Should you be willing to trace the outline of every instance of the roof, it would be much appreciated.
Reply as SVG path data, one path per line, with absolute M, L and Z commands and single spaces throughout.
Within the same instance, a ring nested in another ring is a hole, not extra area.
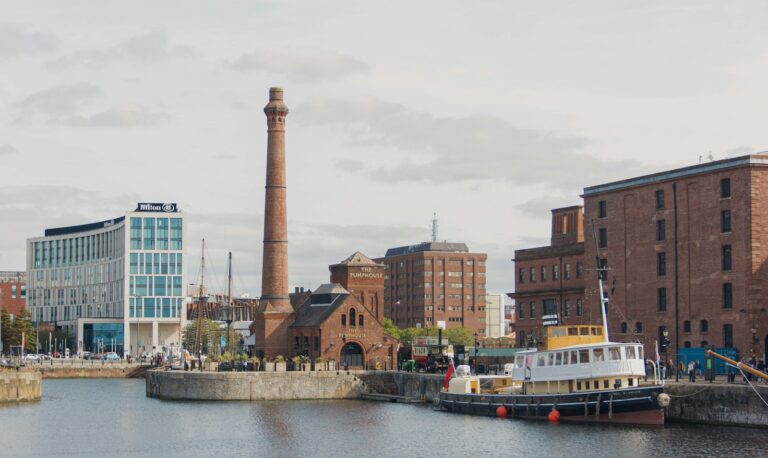
M 768 153 L 759 153 L 759 154 L 743 156 L 699 164 L 638 177 L 587 187 L 584 188 L 582 197 L 586 197 L 627 188 L 632 187 L 645 185 L 697 175 L 725 170 L 743 166 L 761 165 L 763 166 L 768 165 Z
M 424 242 L 419 244 L 399 247 L 391 248 L 386 251 L 385 257 L 395 256 L 408 254 L 418 252 L 438 251 L 443 252 L 469 252 L 468 246 L 464 243 L 436 242 Z
M 519 261 L 538 260 L 542 259 L 584 254 L 584 242 L 577 242 L 568 244 L 554 245 L 516 250 L 515 251 L 513 261 Z
M 321 284 L 315 291 L 311 293 L 311 296 L 316 296 L 325 295 L 332 294 L 330 295 L 343 294 L 350 294 L 350 292 L 348 291 L 339 284 L 335 283 Z
M 296 317 L 291 327 L 318 326 L 324 322 L 344 301 L 344 300 L 351 295 L 347 292 L 346 294 L 332 294 L 330 302 L 322 304 L 312 304 L 312 297 L 309 298 L 297 308 L 295 313 Z
M 347 258 L 343 260 L 337 264 L 332 265 L 331 267 L 342 266 L 370 266 L 383 267 L 383 264 L 378 263 L 368 257 L 360 251 L 356 251 L 356 252 Z
M 115 225 L 124 221 L 125 216 L 98 222 L 75 226 L 63 227 L 46 229 L 44 233 L 44 237 L 63 235 L 91 231 Z

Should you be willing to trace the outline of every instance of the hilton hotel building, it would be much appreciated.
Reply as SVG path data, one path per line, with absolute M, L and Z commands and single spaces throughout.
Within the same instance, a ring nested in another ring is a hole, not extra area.
M 100 342 L 104 351 L 114 350 L 121 356 L 131 354 L 135 356 L 142 352 L 160 352 L 179 345 L 181 329 L 184 325 L 184 303 L 186 279 L 184 273 L 185 249 L 184 242 L 186 227 L 183 214 L 174 203 L 139 203 L 134 211 L 113 219 L 83 225 L 46 229 L 45 236 L 27 239 L 28 307 L 36 323 L 51 325 L 66 331 L 76 339 L 69 347 L 73 351 L 98 351 Z

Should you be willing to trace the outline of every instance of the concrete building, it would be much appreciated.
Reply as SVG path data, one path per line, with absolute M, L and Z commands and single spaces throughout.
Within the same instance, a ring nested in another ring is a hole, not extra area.
M 157 352 L 179 344 L 184 320 L 183 306 L 186 280 L 184 273 L 185 233 L 184 215 L 174 203 L 139 203 L 135 210 L 117 218 L 84 225 L 46 229 L 44 236 L 27 239 L 28 307 L 35 322 L 62 328 L 76 338 L 71 351 L 115 350 L 121 355 Z
M 26 272 L 14 271 L 0 271 L 0 309 L 4 309 L 8 312 L 11 319 L 21 313 L 26 306 L 27 291 L 26 288 Z
M 446 327 L 464 327 L 483 337 L 486 330 L 486 253 L 471 253 L 465 243 L 426 242 L 419 244 L 388 249 L 385 256 L 376 260 L 385 265 L 384 294 L 384 316 L 390 318 L 399 327 L 432 327 L 444 322 Z
M 505 316 L 505 299 L 503 294 L 486 294 L 486 304 L 485 308 L 486 316 L 486 329 L 484 334 L 486 337 L 499 338 L 507 335 L 508 326 L 506 317 Z
M 676 345 L 683 348 L 712 345 L 738 348 L 742 356 L 768 354 L 768 315 L 766 311 L 768 242 L 768 154 L 759 154 L 722 160 L 584 188 L 585 224 L 594 225 L 597 238 L 587 237 L 585 243 L 586 260 L 599 251 L 600 264 L 609 268 L 605 284 L 610 292 L 615 279 L 615 291 L 610 294 L 609 323 L 612 337 L 619 340 L 640 338 L 648 350 L 667 333 L 673 350 Z M 595 283 L 595 271 L 585 269 L 587 314 L 599 315 L 596 289 L 588 287 Z
M 267 120 L 268 133 L 265 202 L 262 277 L 262 293 L 254 322 L 255 336 L 255 350 L 258 356 L 273 358 L 278 355 L 288 355 L 291 349 L 288 343 L 289 333 L 288 327 L 294 318 L 294 310 L 290 302 L 288 279 L 288 242 L 285 147 L 285 127 L 286 117 L 289 111 L 283 100 L 283 92 L 282 88 L 272 87 L 270 91 L 270 99 L 264 110 Z
M 578 324 L 590 322 L 591 312 L 585 309 L 584 300 L 584 237 L 582 207 L 578 206 L 552 209 L 551 240 L 548 246 L 516 250 L 514 260 L 517 275 L 514 292 L 507 294 L 516 301 L 514 327 L 519 347 L 533 346 L 541 339 L 544 321 L 568 324 Z

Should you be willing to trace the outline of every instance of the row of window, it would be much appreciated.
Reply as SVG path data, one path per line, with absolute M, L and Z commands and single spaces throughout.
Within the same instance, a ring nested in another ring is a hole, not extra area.
M 723 324 L 723 335 L 722 346 L 728 348 L 734 348 L 733 333 L 733 324 Z M 658 333 L 660 343 L 668 336 L 667 326 L 659 326 Z M 708 332 L 708 323 L 705 319 L 699 324 L 707 330 L 701 332 Z M 690 348 L 691 345 L 690 341 L 684 341 L 684 348 Z M 701 341 L 701 347 L 707 347 L 710 343 L 707 341 Z M 691 331 L 683 331 L 687 333 Z
M 721 210 L 721 233 L 725 234 L 732 232 L 732 219 L 730 210 Z M 666 241 L 666 222 L 664 219 L 656 220 L 656 242 Z M 607 228 L 599 228 L 598 244 L 599 248 L 608 248 L 608 237 Z
M 341 314 L 341 326 L 346 327 L 348 322 L 350 327 L 355 327 L 357 326 L 364 327 L 364 314 L 356 314 L 355 308 L 350 308 L 348 314 Z
M 74 265 L 106 258 L 114 258 L 122 255 L 122 246 L 119 242 L 119 229 L 98 234 L 55 240 L 39 241 L 31 243 L 34 269 Z
M 130 274 L 148 274 L 179 275 L 183 273 L 182 266 L 182 253 L 130 253 L 129 260 Z
M 394 275 L 385 274 L 384 276 L 385 280 L 394 279 L 405 279 L 409 278 L 411 274 L 417 277 L 429 277 L 433 276 L 433 270 L 424 270 L 426 271 L 413 272 L 410 274 L 406 273 L 392 274 Z M 463 276 L 472 277 L 476 276 L 474 272 L 466 272 L 462 274 L 462 272 L 454 271 L 450 271 L 447 273 L 449 277 L 461 277 Z M 437 271 L 437 276 L 441 277 L 445 276 L 445 271 Z M 478 272 L 477 275 L 479 277 L 485 277 L 487 273 L 483 272 Z
M 725 199 L 731 197 L 731 183 L 730 178 L 725 178 L 720 180 L 720 198 Z M 665 209 L 665 190 L 655 190 L 655 209 L 660 210 Z M 598 202 L 598 214 L 599 218 L 606 218 L 608 214 L 607 209 L 607 203 L 604 199 Z
M 182 296 L 182 276 L 156 276 L 130 275 L 129 296 Z
M 130 220 L 130 246 L 131 250 L 182 250 L 182 218 L 148 218 L 132 217 Z
M 462 260 L 450 260 L 446 261 L 442 259 L 436 259 L 435 264 L 462 265 Z M 432 259 L 419 259 L 414 261 L 413 261 L 412 265 L 416 266 L 427 265 L 433 265 Z M 385 268 L 389 269 L 393 269 L 395 267 L 404 268 L 406 261 L 401 261 L 399 262 L 385 265 Z M 472 266 L 476 263 L 472 260 L 463 261 L 468 266 Z M 487 262 L 483 261 L 478 261 L 477 264 L 479 266 L 485 266 Z
M 557 302 L 553 299 L 546 299 L 542 301 L 542 312 L 541 316 L 537 315 L 536 301 L 532 301 L 529 303 L 526 311 L 525 303 L 521 302 L 516 309 L 517 313 L 517 319 L 521 320 L 526 318 L 533 319 L 548 315 L 559 315 L 557 308 Z M 562 315 L 565 317 L 570 317 L 574 311 L 572 308 L 572 300 L 566 299 L 563 303 L 563 308 Z M 578 298 L 575 302 L 575 316 L 579 317 L 583 316 L 583 300 Z
M 181 306 L 183 303 L 183 298 L 177 298 L 161 297 L 156 298 L 152 297 L 137 297 L 139 298 L 130 297 L 129 314 L 131 318 L 137 317 L 142 318 L 177 318 L 181 316 Z
M 548 266 L 542 266 L 538 269 L 535 267 L 530 267 L 528 271 L 528 281 L 532 283 L 534 282 L 541 281 L 542 282 L 547 281 L 549 269 Z M 563 279 L 568 280 L 572 278 L 572 267 L 570 263 L 563 264 Z M 551 280 L 559 280 L 560 276 L 559 265 L 551 265 Z M 576 262 L 575 276 L 578 280 L 583 274 L 583 266 L 581 262 Z M 525 283 L 526 269 L 521 267 L 518 272 L 518 283 L 520 284 Z M 540 273 L 539 281 L 537 280 L 537 269 Z
M 20 295 L 19 296 L 19 291 L 17 289 L 17 284 L 16 286 L 15 284 L 11 286 L 11 297 L 12 299 L 16 299 L 17 297 L 22 299 L 26 298 L 26 285 L 21 285 L 20 291 Z

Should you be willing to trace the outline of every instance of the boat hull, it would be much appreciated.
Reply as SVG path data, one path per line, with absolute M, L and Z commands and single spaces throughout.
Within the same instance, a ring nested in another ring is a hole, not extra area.
M 664 410 L 659 404 L 657 397 L 664 389 L 660 386 L 650 386 L 597 392 L 537 395 L 513 394 L 461 394 L 441 392 L 439 396 L 439 405 L 442 410 L 458 413 L 491 416 L 497 416 L 497 409 L 501 406 L 506 407 L 508 418 L 517 418 L 546 420 L 550 412 L 555 408 L 559 413 L 559 421 L 570 422 L 609 423 L 643 425 L 664 425 Z

